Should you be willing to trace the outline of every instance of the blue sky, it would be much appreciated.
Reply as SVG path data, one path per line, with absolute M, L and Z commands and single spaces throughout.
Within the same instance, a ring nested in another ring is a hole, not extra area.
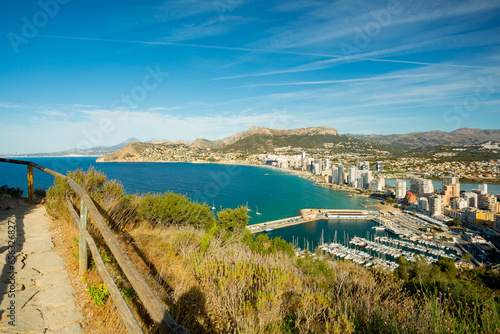
M 113 145 L 133 136 L 145 142 L 152 139 L 191 140 L 197 138 L 218 139 L 247 129 L 252 125 L 280 129 L 314 126 L 333 126 L 341 133 L 377 133 L 386 134 L 436 130 L 450 131 L 463 127 L 490 129 L 500 127 L 500 2 L 496 0 L 472 1 L 391 1 L 324 1 L 308 0 L 272 1 L 221 0 L 133 1 L 92 1 L 58 0 L 24 1 L 4 0 L 0 27 L 0 154 L 48 152 L 102 145 Z

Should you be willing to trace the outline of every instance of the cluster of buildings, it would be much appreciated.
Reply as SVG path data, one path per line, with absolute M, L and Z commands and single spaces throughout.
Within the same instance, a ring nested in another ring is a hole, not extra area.
M 449 173 L 452 173 L 462 178 L 475 179 L 496 179 L 500 178 L 500 165 L 498 160 L 480 161 L 448 161 L 440 162 L 433 160 L 439 156 L 453 156 L 453 153 L 436 153 L 433 158 L 401 157 L 396 161 L 392 162 L 392 168 L 401 172 L 409 172 L 425 174 L 434 177 L 440 177 Z
M 320 165 L 320 161 L 315 160 L 311 165 L 311 172 L 317 175 L 321 175 L 325 177 L 325 182 L 338 185 L 348 185 L 349 187 L 361 189 L 369 189 L 375 191 L 383 191 L 385 187 L 385 178 L 375 176 L 375 173 L 383 171 L 383 162 L 378 160 L 375 164 L 375 169 L 371 171 L 369 161 L 360 161 L 357 159 L 354 166 L 348 168 L 341 164 L 331 165 L 327 159 L 324 165 Z
M 428 213 L 429 215 L 441 218 L 445 216 L 458 219 L 464 224 L 474 227 L 490 227 L 500 231 L 500 208 L 499 195 L 488 194 L 487 184 L 482 184 L 470 192 L 460 192 L 460 185 L 458 177 L 443 177 L 443 189 L 440 193 L 436 193 L 433 188 L 432 181 L 428 179 L 415 178 L 410 180 L 410 190 L 405 189 L 407 185 L 405 180 L 396 180 L 395 198 L 403 204 L 414 208 L 419 211 Z
M 477 189 L 467 192 L 460 191 L 459 177 L 445 176 L 443 180 L 443 188 L 440 192 L 435 191 L 432 180 L 423 178 L 411 178 L 408 186 L 406 180 L 396 179 L 394 194 L 396 201 L 414 210 L 421 212 L 445 221 L 455 218 L 459 219 L 462 224 L 474 227 L 489 227 L 500 231 L 500 204 L 497 196 L 488 193 L 486 184 L 480 184 Z M 377 192 L 386 192 L 385 179 L 378 173 L 384 170 L 383 161 L 376 161 L 374 166 L 370 166 L 370 161 L 360 161 L 358 157 L 351 167 L 341 163 L 335 164 L 328 159 L 320 159 L 308 157 L 303 151 L 300 155 L 291 156 L 267 156 L 267 162 L 281 168 L 291 168 L 296 170 L 307 171 L 315 175 L 323 177 L 327 183 L 361 189 L 366 189 Z
M 277 167 L 287 169 L 291 168 L 297 170 L 310 172 L 314 175 L 324 177 L 326 183 L 338 185 L 347 185 L 350 187 L 360 189 L 369 189 L 373 191 L 383 191 L 385 187 L 385 179 L 381 177 L 377 177 L 376 173 L 384 171 L 383 161 L 376 161 L 374 169 L 370 169 L 370 161 L 360 161 L 358 157 L 352 167 L 345 167 L 342 163 L 334 164 L 328 159 L 320 159 L 308 157 L 304 151 L 299 155 L 294 156 L 272 155 L 267 155 L 265 159 L 265 163 L 273 165 Z

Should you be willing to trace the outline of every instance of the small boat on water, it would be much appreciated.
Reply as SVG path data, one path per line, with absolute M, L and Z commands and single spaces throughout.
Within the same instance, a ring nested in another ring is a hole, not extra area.
M 266 232 L 271 232 L 275 229 L 273 228 L 267 228 L 263 231 Z
M 255 211 L 256 215 L 261 215 L 263 214 L 258 211 L 258 207 L 257 205 L 256 212 Z
M 214 203 L 213 201 L 213 205 L 211 209 L 211 210 L 215 210 L 216 208 L 214 204 Z

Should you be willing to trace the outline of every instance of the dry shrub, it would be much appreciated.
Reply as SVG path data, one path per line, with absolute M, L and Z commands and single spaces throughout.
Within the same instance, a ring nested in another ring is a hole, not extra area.
M 219 332 L 232 332 L 237 330 L 247 333 L 260 333 L 265 332 L 266 328 L 281 321 L 284 316 L 283 311 L 289 309 L 283 306 L 288 294 L 297 294 L 300 290 L 299 274 L 289 257 L 282 254 L 263 256 L 250 252 L 247 247 L 238 244 L 223 248 L 220 252 L 205 257 L 195 269 L 196 278 L 211 307 L 208 312 L 215 330 Z
M 108 221 L 111 227 L 121 229 L 135 223 L 139 201 L 134 195 L 126 195 L 122 185 L 117 181 L 107 179 L 104 173 L 97 171 L 92 167 L 86 172 L 80 169 L 68 173 L 68 177 L 70 177 L 86 191 L 94 201 L 100 212 Z M 48 213 L 57 218 L 72 221 L 66 206 L 66 197 L 71 200 L 75 208 L 80 209 L 80 199 L 69 186 L 66 180 L 57 176 L 54 182 L 54 186 L 47 191 L 47 199 L 46 206 Z
M 111 227 L 119 228 L 120 229 L 135 222 L 138 204 L 138 200 L 133 195 L 126 195 L 123 187 L 117 180 L 108 180 L 105 174 L 91 167 L 86 172 L 79 169 L 67 174 L 87 192 L 97 205 L 101 213 L 108 221 Z M 70 192 L 73 203 L 79 207 L 79 200 L 74 193 Z
M 331 300 L 331 306 L 337 314 L 343 314 L 344 318 L 355 324 L 357 331 L 366 332 L 373 332 L 396 331 L 410 328 L 410 323 L 416 320 L 413 316 L 415 312 L 414 304 L 403 291 L 402 282 L 397 281 L 389 274 L 377 271 L 369 271 L 361 267 L 349 262 L 338 261 L 331 264 L 336 276 L 330 287 L 331 293 L 327 294 Z
M 193 227 L 186 226 L 174 238 L 172 245 L 175 251 L 183 258 L 190 258 L 194 254 L 199 252 L 201 244 L 201 236 L 202 234 L 200 230 L 197 230 Z

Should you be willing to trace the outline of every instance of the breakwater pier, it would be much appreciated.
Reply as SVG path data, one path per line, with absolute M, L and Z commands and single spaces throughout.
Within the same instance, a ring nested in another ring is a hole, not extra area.
M 300 216 L 291 217 L 248 226 L 247 227 L 252 233 L 269 232 L 275 229 L 296 225 L 319 220 L 330 219 L 342 219 L 369 220 L 376 216 L 377 211 L 376 211 L 342 209 L 299 209 Z

